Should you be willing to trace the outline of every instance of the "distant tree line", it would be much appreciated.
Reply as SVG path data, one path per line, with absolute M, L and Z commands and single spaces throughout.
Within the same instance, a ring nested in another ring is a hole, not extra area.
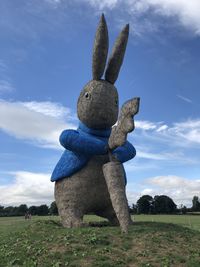
M 173 214 L 177 213 L 182 214 L 186 214 L 186 212 L 200 212 L 200 201 L 199 197 L 195 196 L 193 198 L 192 203 L 192 207 L 190 208 L 185 207 L 187 206 L 181 205 L 178 209 L 177 206 L 171 198 L 165 195 L 157 195 L 153 197 L 149 195 L 144 195 L 138 199 L 137 203 L 132 205 L 132 207 L 130 207 L 130 212 L 133 214 Z
M 171 198 L 165 195 L 157 195 L 153 197 L 149 195 L 144 195 L 139 198 L 137 202 L 130 207 L 130 212 L 133 214 L 172 214 L 179 213 L 184 214 L 187 212 L 200 212 L 200 199 L 198 196 L 194 196 L 192 200 L 192 207 L 188 208 L 182 205 L 178 209 L 177 206 Z M 22 204 L 19 206 L 11 206 L 5 207 L 0 205 L 0 217 L 11 216 L 23 216 L 28 213 L 32 215 L 44 216 L 49 215 L 58 215 L 58 209 L 54 200 L 49 207 L 46 204 L 38 206 L 32 206 L 28 207 L 26 204 Z
M 46 204 L 38 206 L 31 206 L 28 208 L 26 204 L 22 204 L 19 206 L 11 206 L 5 207 L 0 205 L 0 217 L 11 216 L 23 216 L 28 213 L 32 215 L 44 216 L 47 215 L 58 215 L 58 211 L 55 200 L 54 203 L 53 201 L 49 207 Z

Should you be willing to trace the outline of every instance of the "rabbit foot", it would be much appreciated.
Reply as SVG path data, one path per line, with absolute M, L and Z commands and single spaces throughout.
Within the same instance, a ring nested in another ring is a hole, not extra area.
M 61 219 L 62 225 L 66 228 L 77 228 L 83 226 L 83 216 L 81 212 L 76 212 L 78 211 L 74 212 L 74 211 L 70 209 L 68 210 L 64 209 L 66 210 L 62 210 L 59 212 Z
M 62 218 L 61 221 L 62 221 L 62 225 L 66 228 L 78 228 L 84 226 L 84 224 L 81 218 L 71 217 L 73 216 L 67 216 L 66 218 Z

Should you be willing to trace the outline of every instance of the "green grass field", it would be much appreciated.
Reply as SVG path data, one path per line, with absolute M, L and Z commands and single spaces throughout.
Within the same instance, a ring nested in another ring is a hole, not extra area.
M 29 267 L 35 266 L 42 267 L 59 267 L 66 266 L 79 267 L 85 266 L 96 267 L 109 267 L 120 266 L 131 267 L 138 266 L 145 267 L 157 266 L 166 267 L 170 266 L 181 267 L 200 267 L 200 216 L 180 215 L 138 215 L 134 216 L 135 224 L 131 227 L 128 235 L 121 234 L 119 227 L 112 227 L 102 223 L 102 218 L 90 215 L 85 217 L 85 222 L 97 222 L 95 227 L 87 227 L 76 229 L 65 229 L 60 225 L 59 218 L 55 216 L 39 217 L 32 217 L 32 221 L 25 221 L 23 217 L 0 218 L 0 267 L 7 267 L 11 266 L 20 267 L 20 266 Z
M 137 216 L 133 216 L 136 222 L 137 221 L 147 221 L 156 222 L 171 223 L 181 225 L 187 227 L 191 228 L 189 229 L 199 230 L 200 232 L 200 215 L 135 215 Z

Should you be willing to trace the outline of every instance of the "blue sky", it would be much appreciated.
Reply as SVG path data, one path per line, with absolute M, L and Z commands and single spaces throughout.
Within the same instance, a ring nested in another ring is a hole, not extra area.
M 200 18 L 199 14 L 200 6 L 199 0 L 179 0 L 175 2 L 171 0 L 73 0 L 27 0 L 13 1 L 1 0 L 0 5 L 0 148 L 0 204 L 7 205 L 50 203 L 53 199 L 53 185 L 50 181 L 50 175 L 63 150 L 57 141 L 62 129 L 77 128 L 76 105 L 77 99 L 82 88 L 91 78 L 91 61 L 94 36 L 101 13 L 105 14 L 109 32 L 109 52 L 119 32 L 126 23 L 130 23 L 130 35 L 124 62 L 118 79 L 115 85 L 118 89 L 121 106 L 126 100 L 136 96 L 141 96 L 140 112 L 136 117 L 136 130 L 129 135 L 129 139 L 137 149 L 137 157 L 125 165 L 128 181 L 127 192 L 129 203 L 134 203 L 143 194 L 166 194 L 172 197 L 178 205 L 183 204 L 190 206 L 193 195 L 200 195 L 200 89 Z

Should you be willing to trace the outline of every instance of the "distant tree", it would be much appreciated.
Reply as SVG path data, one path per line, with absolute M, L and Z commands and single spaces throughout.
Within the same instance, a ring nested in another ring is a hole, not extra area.
M 4 206 L 1 206 L 0 204 L 0 211 L 1 213 L 4 209 Z
M 182 205 L 180 209 L 180 210 L 182 214 L 186 214 L 187 212 L 187 207 L 184 205 Z
M 58 209 L 55 201 L 53 201 L 50 206 L 50 207 L 49 211 L 51 215 L 58 215 Z
M 38 207 L 37 208 L 37 215 L 48 215 L 49 211 L 49 209 L 47 205 L 42 205 Z
M 137 212 L 137 205 L 136 204 L 132 204 L 132 207 L 130 209 L 132 214 L 136 214 Z
M 185 205 L 181 204 L 180 204 L 179 208 L 177 208 L 177 211 L 181 214 L 186 214 L 188 210 L 189 212 L 189 210 Z
M 144 214 L 148 214 L 150 213 L 153 200 L 153 198 L 149 195 L 143 195 L 142 198 L 141 196 L 137 202 L 137 213 L 142 214 L 140 213 Z
M 17 206 L 16 214 L 17 216 L 21 216 L 25 215 L 26 212 L 27 214 L 28 208 L 26 204 L 21 204 L 18 208 Z
M 39 215 L 37 213 L 38 207 L 36 206 L 30 206 L 28 210 L 28 212 L 32 215 Z
M 0 204 L 0 217 L 3 216 L 4 216 L 4 206 L 1 206 Z
M 17 212 L 17 207 L 9 206 L 5 208 L 4 207 L 4 212 L 5 216 L 16 216 L 17 214 L 16 210 Z
M 192 200 L 193 205 L 192 206 L 192 210 L 195 211 L 200 211 L 200 201 L 198 196 L 194 196 Z
M 176 207 L 177 207 L 173 200 L 169 197 L 164 195 L 159 195 L 161 196 L 155 196 L 154 199 L 154 209 L 155 213 L 162 214 L 167 214 L 174 213 L 176 211 Z
M 35 206 L 31 206 L 28 208 L 26 204 L 21 204 L 20 206 L 16 207 L 12 206 L 4 207 L 0 205 L 0 217 L 5 216 L 24 216 L 27 212 L 31 214 L 32 215 L 48 215 L 49 213 L 49 209 L 47 205 Z M 52 203 L 51 208 L 54 213 L 55 215 L 56 213 L 56 205 Z

